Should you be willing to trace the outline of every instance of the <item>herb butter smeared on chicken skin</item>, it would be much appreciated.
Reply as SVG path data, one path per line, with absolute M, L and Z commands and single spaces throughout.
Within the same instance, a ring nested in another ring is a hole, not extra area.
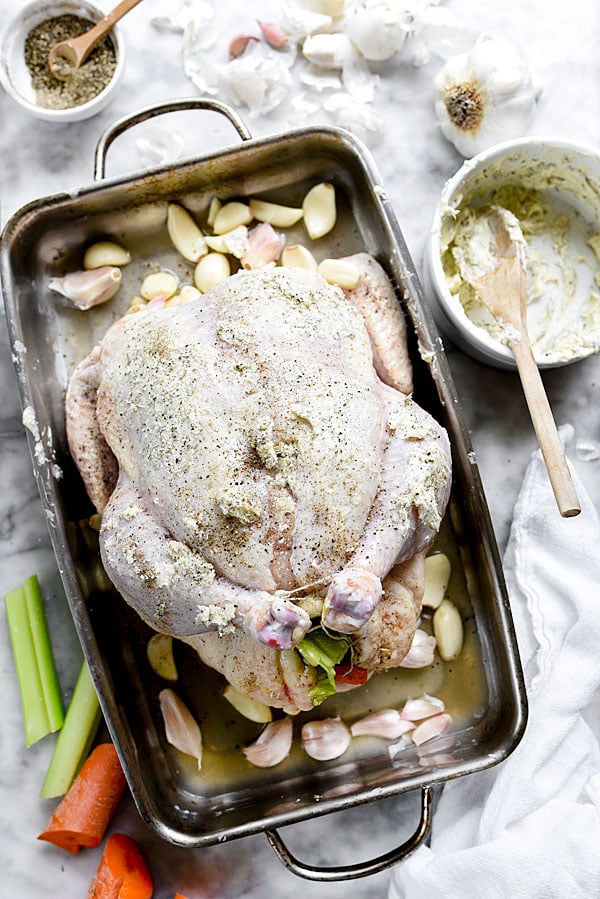
M 440 524 L 450 491 L 450 456 L 446 432 L 410 398 L 411 372 L 405 342 L 405 327 L 390 282 L 373 258 L 360 254 L 352 258 L 362 272 L 357 288 L 343 292 L 314 272 L 293 267 L 236 273 L 190 304 L 166 309 L 158 298 L 140 312 L 119 320 L 74 372 L 67 393 L 67 431 L 70 448 L 92 501 L 103 514 L 99 541 L 105 570 L 121 594 L 154 629 L 183 639 L 242 692 L 292 713 L 313 707 L 317 672 L 295 648 L 320 615 L 325 631 L 348 635 L 354 661 L 372 671 L 397 666 L 409 649 L 418 620 L 423 584 L 423 557 Z

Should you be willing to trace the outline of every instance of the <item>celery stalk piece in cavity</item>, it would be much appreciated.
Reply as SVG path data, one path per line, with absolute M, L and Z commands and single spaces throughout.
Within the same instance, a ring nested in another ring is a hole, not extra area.
M 87 663 L 84 661 L 68 708 L 63 727 L 58 737 L 50 764 L 40 794 L 42 798 L 52 798 L 64 795 L 68 790 L 89 750 L 101 719 L 101 711 L 95 689 Z
M 29 747 L 48 734 L 50 729 L 36 657 L 33 638 L 28 615 L 26 598 L 23 588 L 19 587 L 6 594 L 4 598 L 8 625 L 23 712 L 26 746 Z
M 38 671 L 49 725 L 50 732 L 55 732 L 62 727 L 64 720 L 64 705 L 46 622 L 42 596 L 37 577 L 33 575 L 26 579 L 23 585 Z

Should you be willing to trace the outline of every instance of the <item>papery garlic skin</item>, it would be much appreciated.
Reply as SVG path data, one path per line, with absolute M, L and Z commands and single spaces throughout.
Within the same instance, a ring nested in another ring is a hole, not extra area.
M 365 59 L 372 61 L 383 61 L 391 58 L 402 49 L 409 30 L 407 11 L 400 5 L 390 0 L 383 0 L 375 6 L 358 7 L 348 19 L 347 33 Z
M 434 79 L 435 111 L 444 135 L 466 159 L 501 141 L 522 136 L 531 125 L 535 108 L 536 94 L 530 70 L 514 44 L 504 40 L 491 38 L 477 43 L 470 51 L 451 57 Z

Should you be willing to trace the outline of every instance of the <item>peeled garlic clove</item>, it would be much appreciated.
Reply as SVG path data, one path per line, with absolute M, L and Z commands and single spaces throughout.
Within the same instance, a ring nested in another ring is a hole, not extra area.
M 421 723 L 411 732 L 410 736 L 415 745 L 420 745 L 432 739 L 442 733 L 449 725 L 452 721 L 452 717 L 448 714 L 440 714 L 429 718 Z
M 311 252 L 305 247 L 301 245 L 291 245 L 284 248 L 281 255 L 281 265 L 288 267 L 296 267 L 305 268 L 311 270 L 317 270 L 317 261 Z
M 159 695 L 159 700 L 167 741 L 182 753 L 192 756 L 197 759 L 198 769 L 201 770 L 202 756 L 202 738 L 200 729 L 198 724 L 183 701 L 171 689 L 163 689 Z
M 256 199 L 251 199 L 249 203 L 249 207 L 255 219 L 261 222 L 265 222 L 277 227 L 285 228 L 291 227 L 299 221 L 303 217 L 303 212 L 302 208 L 290 207 Z
M 217 214 L 222 207 L 222 203 L 218 197 L 213 197 L 210 202 L 208 214 L 207 219 L 207 224 L 210 228 L 214 228 L 214 222 Z
M 427 667 L 433 664 L 436 645 L 436 639 L 421 629 L 417 629 L 413 638 L 410 649 L 404 659 L 399 663 L 399 667 L 414 669 Z
M 142 282 L 140 289 L 141 296 L 146 300 L 152 300 L 155 296 L 162 295 L 167 300 L 177 292 L 178 286 L 177 279 L 171 273 L 164 271 L 160 271 L 146 276 Z
M 198 288 L 192 285 L 183 285 L 180 290 L 179 295 L 183 304 L 195 301 L 197 299 L 202 295 Z
M 345 4 L 345 0 L 311 0 L 310 5 L 315 12 L 320 13 L 335 18 L 339 17 L 344 14 Z
M 356 287 L 360 279 L 360 273 L 356 266 L 351 263 L 341 259 L 323 259 L 318 266 L 318 271 L 327 282 L 345 289 L 352 289 Z
M 286 717 L 267 725 L 255 743 L 242 750 L 249 762 L 260 768 L 272 767 L 278 764 L 288 756 L 292 745 L 293 728 L 291 718 Z
M 457 658 L 462 649 L 464 638 L 464 631 L 461 616 L 454 604 L 448 600 L 443 600 L 433 616 L 433 627 L 439 653 L 442 659 L 449 661 Z
M 172 203 L 167 206 L 167 231 L 174 246 L 185 259 L 192 262 L 198 262 L 201 257 L 207 253 L 206 243 L 203 235 L 191 215 L 180 205 Z
M 424 693 L 423 696 L 415 699 L 409 697 L 400 713 L 403 719 L 411 721 L 418 721 L 445 712 L 445 704 L 441 699 Z
M 424 572 L 425 582 L 424 593 L 422 602 L 423 606 L 435 609 L 439 606 L 444 598 L 449 581 L 451 572 L 451 565 L 447 556 L 442 553 L 437 553 L 426 558 L 424 564 Z
M 275 262 L 279 257 L 282 247 L 282 238 L 268 223 L 260 223 L 249 233 L 249 249 L 241 259 L 242 265 L 245 269 L 257 270 Z
M 230 58 L 235 59 L 242 55 L 250 42 L 258 42 L 259 38 L 253 35 L 241 34 L 235 36 L 231 41 L 229 47 L 229 54 Z
M 166 680 L 175 681 L 178 679 L 178 675 L 173 654 L 173 640 L 171 636 L 166 634 L 156 633 L 149 641 L 147 645 L 147 656 L 150 664 L 155 673 Z
M 110 300 L 116 293 L 121 283 L 121 270 L 117 267 L 106 266 L 88 271 L 73 272 L 61 278 L 52 278 L 49 282 L 49 288 L 61 294 L 73 303 L 78 309 L 85 310 Z
M 288 45 L 288 35 L 283 29 L 274 23 L 257 21 L 267 44 L 276 49 L 282 49 Z
M 218 235 L 228 232 L 242 225 L 248 225 L 252 220 L 253 216 L 248 205 L 244 203 L 233 201 L 222 206 L 215 215 L 213 226 L 214 233 Z
M 270 707 L 259 701 L 240 693 L 233 686 L 229 685 L 225 689 L 223 694 L 225 699 L 242 715 L 248 719 L 257 723 L 268 723 L 272 721 L 272 711 Z
M 201 293 L 205 293 L 217 284 L 229 276 L 231 272 L 229 262 L 226 256 L 222 254 L 214 252 L 210 252 L 200 260 L 195 269 L 194 276 L 194 284 Z
M 345 723 L 339 718 L 332 718 L 308 722 L 302 726 L 302 739 L 304 750 L 311 758 L 321 761 L 335 759 L 342 755 L 349 747 L 351 740 L 351 733 Z
M 348 36 L 342 33 L 332 33 L 312 35 L 306 38 L 302 46 L 302 54 L 312 64 L 320 68 L 328 70 L 340 70 L 353 54 L 352 44 Z
M 211 250 L 222 253 L 231 254 L 240 260 L 249 249 L 248 230 L 247 226 L 243 225 L 221 235 L 206 236 L 206 244 Z
M 310 238 L 314 240 L 321 238 L 332 230 L 335 225 L 337 216 L 336 209 L 335 190 L 333 186 L 325 181 L 316 185 L 308 191 L 303 201 L 302 207 L 304 214 L 304 222 Z
M 350 729 L 353 737 L 360 736 L 369 736 L 380 737 L 386 739 L 396 739 L 412 730 L 415 726 L 413 722 L 402 718 L 399 712 L 394 709 L 386 709 L 371 714 L 352 724 Z
M 106 241 L 100 241 L 88 247 L 84 255 L 83 264 L 84 270 L 89 270 L 101 268 L 105 266 L 120 266 L 127 265 L 131 260 L 131 254 L 125 249 L 114 242 Z

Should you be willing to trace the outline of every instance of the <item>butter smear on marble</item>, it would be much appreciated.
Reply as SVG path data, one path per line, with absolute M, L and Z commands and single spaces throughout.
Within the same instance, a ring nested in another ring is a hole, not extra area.
M 528 331 L 536 360 L 550 363 L 562 363 L 600 351 L 600 235 L 553 191 L 553 170 L 550 166 L 546 185 L 537 178 L 535 187 L 507 183 L 482 196 L 476 194 L 461 199 L 446 211 L 442 237 L 442 262 L 450 294 L 460 302 L 469 319 L 500 343 L 508 344 L 510 336 L 504 325 L 496 320 L 483 304 L 465 276 L 466 271 L 479 270 L 483 273 L 491 270 L 488 217 L 493 206 L 499 206 L 515 215 L 525 240 L 525 259 Z M 567 178 L 561 172 L 562 188 Z

